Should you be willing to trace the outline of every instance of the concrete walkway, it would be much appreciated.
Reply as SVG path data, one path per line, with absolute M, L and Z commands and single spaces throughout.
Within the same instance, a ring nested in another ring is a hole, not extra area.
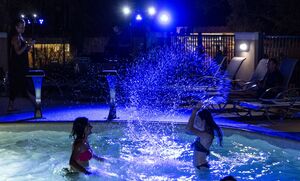
M 78 104 L 70 102 L 51 102 L 45 103 L 43 107 L 43 119 L 34 119 L 33 107 L 29 101 L 25 99 L 17 99 L 15 103 L 17 111 L 11 112 L 6 111 L 8 101 L 8 97 L 0 97 L 0 123 L 32 122 L 72 122 L 76 117 L 83 116 L 88 118 L 92 121 L 106 121 L 106 117 L 108 116 L 109 109 L 108 105 L 100 104 Z M 236 128 L 260 133 L 273 136 L 277 136 L 289 139 L 300 141 L 300 120 L 295 119 L 291 120 L 276 120 L 272 122 L 265 119 L 259 119 L 253 118 L 253 120 L 242 119 L 230 113 L 214 114 L 215 119 L 218 124 L 224 127 Z M 151 117 L 147 117 L 147 120 L 163 122 L 174 122 L 180 124 L 187 124 L 191 110 L 187 109 L 181 109 L 172 115 L 166 115 L 159 113 L 156 114 Z M 118 118 L 113 121 L 124 121 L 132 119 L 132 111 L 129 111 L 122 107 L 117 107 L 117 114 Z

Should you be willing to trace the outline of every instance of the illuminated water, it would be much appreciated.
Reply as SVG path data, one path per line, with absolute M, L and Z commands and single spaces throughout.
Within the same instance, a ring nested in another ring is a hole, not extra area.
M 166 47 L 157 47 L 150 50 L 135 57 L 134 62 L 126 66 L 126 70 L 120 72 L 120 78 L 119 82 L 120 88 L 123 92 L 122 96 L 117 96 L 117 101 L 123 105 L 131 111 L 133 108 L 138 110 L 132 118 L 138 120 L 142 117 L 147 120 L 147 117 L 152 115 L 156 112 L 164 112 L 165 115 L 171 115 L 175 114 L 175 109 L 182 106 L 182 104 L 192 104 L 197 101 L 205 101 L 207 104 L 212 103 L 219 103 L 226 100 L 231 86 L 230 82 L 227 78 L 227 73 L 220 70 L 218 64 L 211 58 L 204 54 L 200 55 L 193 51 L 189 51 L 186 47 L 179 46 L 175 47 Z M 211 93 L 208 89 L 214 90 L 214 93 L 218 93 L 218 95 Z
M 91 166 L 98 169 L 98 174 L 89 176 L 81 175 L 72 175 L 66 176 L 62 170 L 67 167 L 70 154 L 72 141 L 69 137 L 69 132 L 71 129 L 71 124 L 28 124 L 19 125 L 1 125 L 0 130 L 0 170 L 1 180 L 95 180 L 217 180 L 229 174 L 234 176 L 239 180 L 300 180 L 300 160 L 299 143 L 276 139 L 240 131 L 236 131 L 225 129 L 224 148 L 220 148 L 215 142 L 212 148 L 212 152 L 209 158 L 211 166 L 210 170 L 204 171 L 200 171 L 194 168 L 192 164 L 192 152 L 190 146 L 195 137 L 184 133 L 184 126 L 165 124 L 147 124 L 148 131 L 146 132 L 137 125 L 129 127 L 125 124 L 111 124 L 94 123 L 94 133 L 90 138 L 90 143 L 96 153 L 107 158 L 106 162 L 101 162 L 91 161 Z M 288 145 L 295 147 L 293 148 L 282 148 Z

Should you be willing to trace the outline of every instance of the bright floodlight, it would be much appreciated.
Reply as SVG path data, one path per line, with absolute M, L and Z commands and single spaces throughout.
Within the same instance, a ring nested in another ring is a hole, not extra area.
M 136 15 L 136 20 L 139 21 L 143 20 L 142 19 L 142 16 L 139 14 Z
M 37 16 L 37 14 L 34 13 L 33 16 L 35 19 Z
M 22 17 L 20 18 L 25 18 L 25 15 L 23 14 L 19 15 Z
M 130 8 L 127 6 L 123 7 L 123 10 L 122 10 L 125 15 L 129 15 L 131 12 Z
M 248 51 L 248 44 L 246 43 L 241 43 L 239 47 L 241 51 Z
M 159 22 L 162 24 L 169 24 L 170 22 L 170 17 L 169 13 L 165 12 L 162 12 L 159 16 Z
M 156 14 L 156 9 L 152 6 L 148 8 L 148 13 L 151 17 L 152 16 Z

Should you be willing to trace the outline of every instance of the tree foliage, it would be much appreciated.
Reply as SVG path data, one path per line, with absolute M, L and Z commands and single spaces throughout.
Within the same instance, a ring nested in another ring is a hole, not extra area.
M 300 34 L 300 16 L 299 5 L 298 0 L 285 0 L 287 1 L 279 0 L 228 0 L 229 6 L 230 4 L 231 13 L 228 19 L 227 25 L 232 29 L 236 31 L 256 31 L 265 32 L 271 34 Z

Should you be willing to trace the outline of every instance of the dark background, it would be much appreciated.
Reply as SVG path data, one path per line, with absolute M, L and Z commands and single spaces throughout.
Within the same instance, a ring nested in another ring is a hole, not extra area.
M 300 34 L 300 11 L 299 0 L 170 0 L 150 1 L 134 0 L 130 1 L 116 0 L 0 0 L 0 31 L 8 32 L 12 21 L 22 13 L 30 15 L 35 12 L 45 19 L 45 24 L 37 30 L 41 36 L 45 35 L 50 36 L 80 36 L 84 35 L 89 36 L 109 34 L 112 26 L 116 24 L 125 26 L 129 24 L 129 20 L 124 18 L 121 12 L 121 8 L 123 4 L 127 4 L 137 11 L 143 12 L 149 4 L 154 4 L 158 9 L 167 9 L 171 11 L 173 18 L 173 27 L 178 26 L 202 27 L 209 26 L 227 26 L 233 31 L 256 31 L 265 32 L 269 34 L 294 35 Z

